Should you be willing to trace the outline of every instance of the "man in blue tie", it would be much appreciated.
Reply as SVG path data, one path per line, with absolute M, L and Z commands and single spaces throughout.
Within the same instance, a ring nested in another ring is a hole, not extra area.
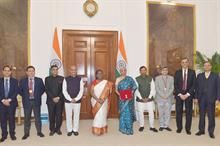
M 32 111 L 34 112 L 35 124 L 37 132 L 37 135 L 40 137 L 44 137 L 44 135 L 42 132 L 42 127 L 40 115 L 41 111 L 41 98 L 45 90 L 44 83 L 43 85 L 43 81 L 41 78 L 35 77 L 35 68 L 32 66 L 28 66 L 26 69 L 26 71 L 27 77 L 23 78 L 20 82 L 19 84 L 20 92 L 21 97 L 22 95 L 22 100 L 24 111 L 24 136 L 21 138 L 24 140 L 28 138 L 29 136 L 30 129 L 31 125 L 31 115 Z
M 17 102 L 18 86 L 18 81 L 15 79 L 11 77 L 12 72 L 10 66 L 7 65 L 3 67 L 3 78 L 0 79 L 0 104 L 1 120 L 2 138 L 1 137 L 0 142 L 4 142 L 7 138 L 8 133 L 7 128 L 7 124 L 8 120 L 6 119 L 9 119 L 9 130 L 10 136 L 12 140 L 16 140 L 15 131 L 15 114 L 16 108 L 18 104 Z

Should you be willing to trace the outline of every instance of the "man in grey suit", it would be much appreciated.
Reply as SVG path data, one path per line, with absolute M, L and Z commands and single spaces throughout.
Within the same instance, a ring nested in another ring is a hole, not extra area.
M 172 104 L 173 97 L 174 83 L 174 79 L 172 76 L 168 75 L 168 68 L 167 66 L 163 66 L 161 71 L 161 75 L 157 76 L 155 80 L 156 94 L 156 98 L 155 98 L 157 105 L 159 113 L 159 122 L 160 126 L 159 131 L 163 131 L 164 129 L 168 131 L 172 131 L 169 127 L 169 123 L 170 119 Z

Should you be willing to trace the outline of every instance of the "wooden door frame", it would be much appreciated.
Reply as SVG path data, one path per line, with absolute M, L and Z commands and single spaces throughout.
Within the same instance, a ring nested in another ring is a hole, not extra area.
M 118 52 L 118 31 L 114 31 L 98 30 L 77 30 L 67 29 L 63 29 L 62 31 L 62 51 L 63 51 L 62 55 L 62 59 L 64 67 L 65 67 L 65 63 L 64 56 L 66 50 L 64 48 L 63 50 L 64 46 L 65 38 L 70 35 L 73 36 L 81 36 L 79 35 L 88 36 L 106 36 L 112 36 L 114 38 L 113 41 L 113 46 L 116 46 L 116 48 L 113 48 L 113 54 L 115 54 L 112 59 L 112 60 L 116 60 L 113 63 L 113 67 L 114 65 L 116 69 L 117 54 Z M 115 69 L 113 69 L 110 74 L 114 75 L 112 78 L 111 76 L 111 81 L 114 83 L 116 79 L 115 77 Z M 118 118 L 118 114 L 110 114 L 109 117 L 112 118 Z M 115 87 L 113 87 L 113 94 L 115 94 Z M 64 74 L 67 75 L 67 73 L 65 73 L 65 68 L 64 70 Z M 90 70 L 91 74 L 92 74 L 93 71 Z M 113 97 L 116 97 L 116 95 L 113 95 Z

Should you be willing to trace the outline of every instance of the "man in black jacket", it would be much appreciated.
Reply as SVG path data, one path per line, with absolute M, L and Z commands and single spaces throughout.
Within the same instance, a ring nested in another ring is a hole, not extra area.
M 182 68 L 180 70 L 176 71 L 174 78 L 174 84 L 176 103 L 176 113 L 177 133 L 181 133 L 182 129 L 182 122 L 183 108 L 183 104 L 185 104 L 186 121 L 185 128 L 187 134 L 190 135 L 191 135 L 191 131 L 192 115 L 192 107 L 194 94 L 196 78 L 195 71 L 191 69 L 189 69 L 189 61 L 186 57 L 181 60 L 181 64 Z
M 209 135 L 211 138 L 215 138 L 214 134 L 215 124 L 215 112 L 216 102 L 217 104 L 219 99 L 220 101 L 220 80 L 218 75 L 212 72 L 211 71 L 212 66 L 210 62 L 205 62 L 204 65 L 204 72 L 199 74 L 197 78 L 196 85 L 196 94 L 195 96 L 198 101 L 199 105 L 200 112 L 199 117 L 200 115 L 199 122 L 199 132 L 196 133 L 197 137 L 198 136 L 205 134 L 205 117 L 207 111 L 209 124 L 208 126 L 208 129 Z
M 58 75 L 58 68 L 56 65 L 52 65 L 50 69 L 50 71 L 51 75 L 45 78 L 45 89 L 47 96 L 47 100 L 46 102 L 48 107 L 49 119 L 50 136 L 53 136 L 55 132 L 59 135 L 63 134 L 62 133 L 60 129 L 62 124 L 62 116 L 64 104 L 64 97 L 62 91 L 62 86 L 64 77 Z

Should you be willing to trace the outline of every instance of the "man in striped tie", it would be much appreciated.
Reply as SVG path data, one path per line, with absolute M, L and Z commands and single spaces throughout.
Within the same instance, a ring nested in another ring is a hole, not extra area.
M 183 127 L 182 124 L 183 108 L 184 103 L 185 105 L 186 120 L 185 129 L 187 134 L 190 135 L 191 135 L 191 131 L 192 115 L 192 106 L 194 95 L 194 94 L 196 79 L 195 71 L 191 69 L 189 69 L 189 62 L 188 58 L 184 58 L 181 60 L 181 64 L 182 68 L 180 70 L 176 71 L 174 78 L 174 84 L 176 103 L 176 115 L 177 133 L 181 133 Z

